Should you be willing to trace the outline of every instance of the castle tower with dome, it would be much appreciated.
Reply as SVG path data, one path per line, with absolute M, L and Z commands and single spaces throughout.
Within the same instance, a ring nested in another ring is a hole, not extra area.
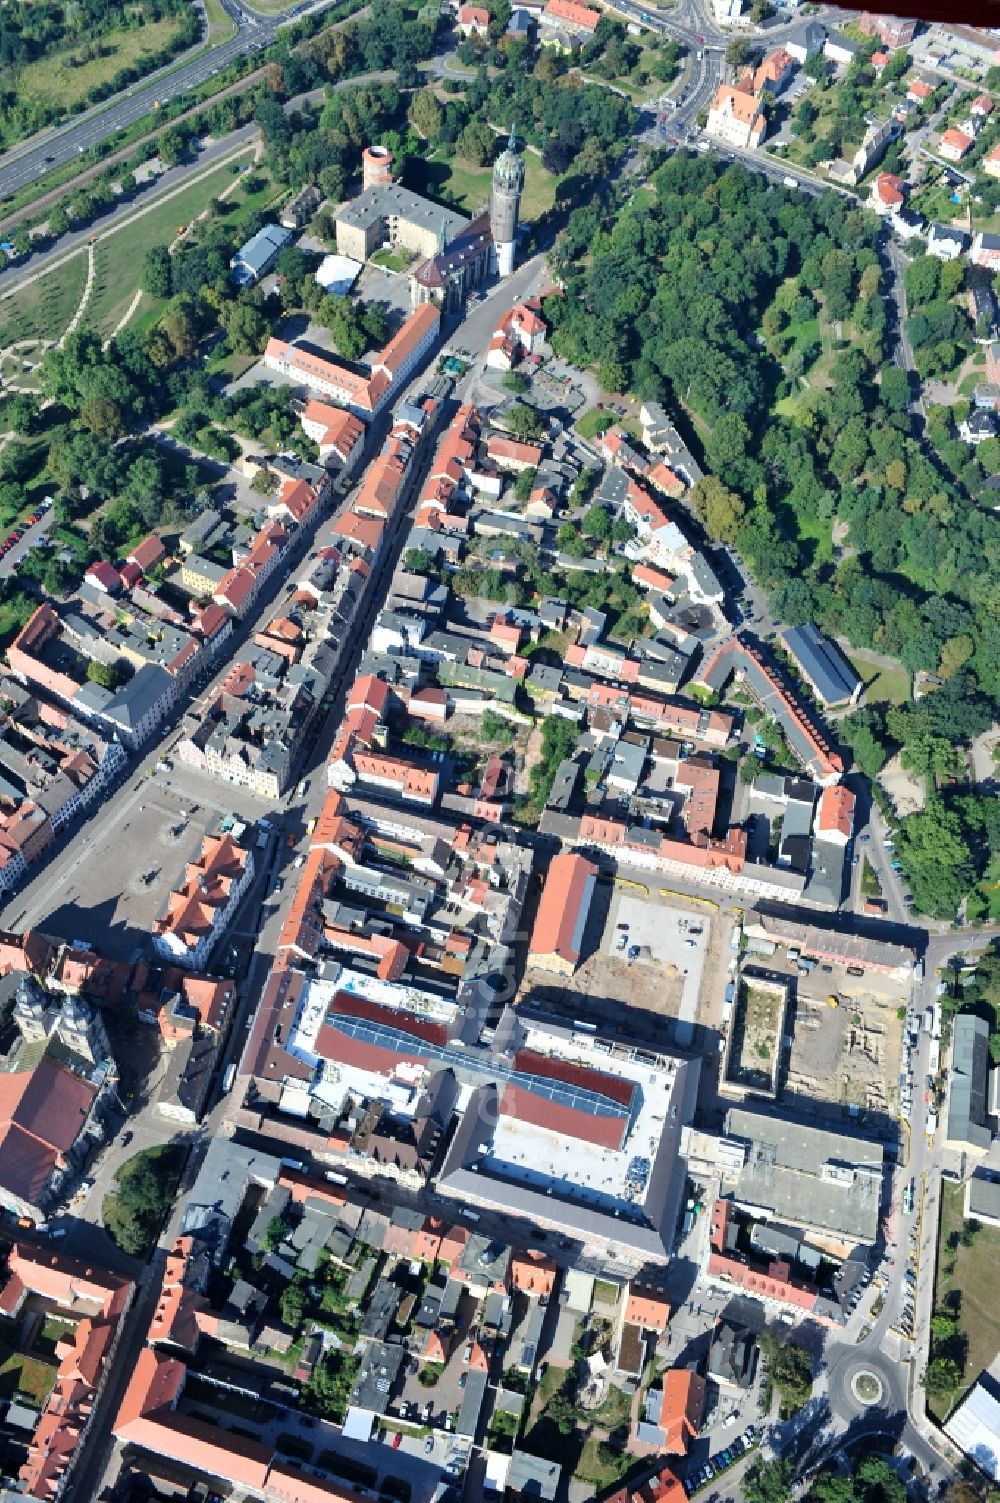
M 494 164 L 490 210 L 490 220 L 498 273 L 501 278 L 510 275 L 514 265 L 520 200 L 524 185 L 525 172 L 523 158 L 518 154 L 515 129 L 513 125 L 507 145 Z

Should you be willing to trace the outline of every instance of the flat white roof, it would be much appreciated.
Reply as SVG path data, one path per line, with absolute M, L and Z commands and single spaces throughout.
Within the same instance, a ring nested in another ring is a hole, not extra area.
M 587 1035 L 575 1034 L 571 1040 L 529 1025 L 524 1047 L 634 1082 L 637 1087 L 625 1142 L 617 1152 L 501 1115 L 483 1160 L 485 1169 L 546 1192 L 549 1187 L 562 1198 L 600 1205 L 609 1212 L 644 1206 L 650 1172 L 662 1138 L 664 1125 L 681 1104 L 675 1100 L 676 1063 L 657 1068 L 636 1059 L 597 1050 Z

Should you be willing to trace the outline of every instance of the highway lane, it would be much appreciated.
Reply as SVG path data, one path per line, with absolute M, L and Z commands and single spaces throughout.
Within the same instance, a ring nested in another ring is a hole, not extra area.
M 279 17 L 256 17 L 231 4 L 227 8 L 239 27 L 237 35 L 158 78 L 132 86 L 104 106 L 14 149 L 0 159 L 0 196 L 9 195 L 123 129 L 127 128 L 169 101 L 206 81 L 233 60 L 269 46 L 280 28 L 289 24 L 308 8 L 310 14 L 327 8 L 335 0 L 321 0 Z

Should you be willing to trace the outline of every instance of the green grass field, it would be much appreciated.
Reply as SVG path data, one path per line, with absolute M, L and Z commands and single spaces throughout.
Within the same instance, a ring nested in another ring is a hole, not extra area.
M 233 163 L 216 168 L 196 183 L 118 231 L 101 240 L 95 248 L 95 281 L 85 318 L 88 325 L 105 335 L 110 334 L 126 311 L 137 289 L 146 252 L 153 246 L 173 243 L 180 225 L 191 223 L 226 187 L 233 185 Z M 136 315 L 136 321 L 153 322 L 163 308 L 145 295 Z M 239 207 L 240 197 L 238 189 L 232 196 Z M 248 147 L 246 159 L 252 154 L 252 148 Z
M 848 654 L 849 659 L 864 682 L 867 701 L 872 704 L 879 703 L 898 705 L 908 703 L 911 697 L 911 680 L 908 671 L 902 666 L 887 668 L 871 662 L 861 650 L 854 650 Z
M 964 1185 L 943 1181 L 934 1307 L 942 1306 L 946 1297 L 956 1290 L 961 1296 L 958 1316 L 960 1333 L 967 1343 L 962 1386 L 954 1396 L 954 1404 L 995 1358 L 1000 1345 L 1000 1308 L 992 1294 L 994 1273 L 1000 1254 L 1000 1228 L 980 1225 L 970 1246 L 951 1247 L 956 1236 L 960 1239 L 964 1224 Z
M 77 308 L 86 282 L 87 260 L 83 249 L 57 269 L 47 273 L 31 284 L 21 288 L 0 302 L 0 349 L 14 342 L 26 339 L 59 339 Z
M 19 71 L 17 82 L 19 97 L 33 98 L 69 109 L 81 101 L 93 87 L 109 80 L 122 68 L 141 65 L 142 58 L 162 51 L 178 33 L 179 25 L 175 18 L 167 18 L 147 23 L 138 28 L 117 30 L 101 39 L 101 48 L 106 54 L 73 67 L 69 59 L 82 56 L 86 45 L 85 41 L 28 64 Z
M 423 183 L 415 183 L 416 191 L 424 191 L 430 196 L 449 200 L 470 214 L 485 207 L 489 202 L 492 167 L 474 168 L 457 157 L 450 162 L 432 157 L 421 164 Z M 526 179 L 521 201 L 521 219 L 527 223 L 534 220 L 553 206 L 557 179 L 543 168 L 539 159 L 529 152 L 525 154 Z
M 226 12 L 220 0 L 204 0 L 206 16 L 208 21 L 208 29 L 205 40 L 215 45 L 230 37 L 234 31 L 234 23 Z
M 578 419 L 575 425 L 578 432 L 584 439 L 591 440 L 601 435 L 616 424 L 614 415 L 606 411 L 591 408 Z

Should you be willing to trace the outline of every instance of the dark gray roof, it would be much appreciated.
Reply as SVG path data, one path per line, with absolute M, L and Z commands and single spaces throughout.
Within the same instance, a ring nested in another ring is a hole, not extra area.
M 988 1022 L 972 1014 L 958 1014 L 953 1023 L 951 1085 L 948 1104 L 947 1137 L 949 1142 L 966 1144 L 974 1149 L 985 1150 L 989 1148 L 993 1137 L 987 1114 L 990 1059 Z
M 849 699 L 855 692 L 860 682 L 858 675 L 837 645 L 819 632 L 811 622 L 784 632 L 782 639 L 784 645 L 825 704 L 834 704 Z

